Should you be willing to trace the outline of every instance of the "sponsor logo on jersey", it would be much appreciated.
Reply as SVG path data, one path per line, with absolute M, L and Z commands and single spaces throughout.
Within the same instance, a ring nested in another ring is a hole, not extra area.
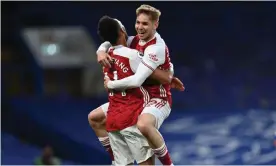
M 139 56 L 142 57 L 144 56 L 143 52 L 139 51 Z
M 149 55 L 150 59 L 152 59 L 154 61 L 158 61 L 158 59 L 156 55 L 151 53 Z

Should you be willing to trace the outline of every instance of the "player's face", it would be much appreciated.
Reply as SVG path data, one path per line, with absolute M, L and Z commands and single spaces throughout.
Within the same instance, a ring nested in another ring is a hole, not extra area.
M 151 20 L 150 16 L 144 13 L 141 13 L 141 14 L 137 16 L 135 27 L 136 30 L 138 35 L 141 40 L 146 40 L 144 41 L 150 40 L 153 36 L 155 31 L 158 26 L 158 23 Z

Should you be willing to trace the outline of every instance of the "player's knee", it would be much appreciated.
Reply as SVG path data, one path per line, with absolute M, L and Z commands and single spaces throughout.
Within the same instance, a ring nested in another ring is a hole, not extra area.
M 137 126 L 137 127 L 143 135 L 147 133 L 148 129 L 147 125 L 140 121 L 138 121 Z
M 154 119 L 153 115 L 149 114 L 142 114 L 139 118 L 137 123 L 137 127 L 143 135 L 147 135 L 148 133 L 148 131 L 149 133 L 152 127 L 153 129 L 155 122 L 155 117 Z
M 97 124 L 103 124 L 105 121 L 105 117 L 104 112 L 100 109 L 102 108 L 98 108 L 92 111 L 88 114 L 88 120 L 90 124 L 90 125 L 95 126 Z
M 89 123 L 92 128 L 96 128 L 97 126 L 97 124 L 94 120 L 94 115 L 92 110 L 88 115 L 88 121 Z
M 95 118 L 94 119 L 95 116 L 93 112 L 95 110 L 92 110 L 88 115 L 88 119 L 89 123 L 93 122 Z

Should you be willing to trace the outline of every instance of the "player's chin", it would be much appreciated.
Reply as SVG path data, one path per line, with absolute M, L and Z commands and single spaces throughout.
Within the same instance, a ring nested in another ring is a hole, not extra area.
M 148 33 L 144 33 L 142 34 L 138 34 L 139 38 L 139 39 L 144 40 L 148 38 L 149 36 L 149 34 Z
M 145 34 L 138 34 L 139 39 L 143 39 L 141 40 L 145 39 Z

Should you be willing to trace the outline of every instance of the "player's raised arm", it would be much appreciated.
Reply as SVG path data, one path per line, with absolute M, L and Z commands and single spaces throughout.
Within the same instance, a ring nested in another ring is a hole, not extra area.
M 96 52 L 96 53 L 99 57 L 99 54 L 104 53 L 102 52 L 107 53 L 108 49 L 112 46 L 110 42 L 108 41 L 106 41 L 100 45 Z M 135 36 L 129 36 L 127 40 L 127 46 L 129 46 Z
M 97 56 L 97 59 L 98 63 L 99 63 L 104 66 L 107 67 L 111 67 L 111 64 L 110 63 L 112 59 L 111 58 L 107 53 L 108 50 L 111 46 L 110 42 L 107 41 L 101 44 L 96 52 Z M 127 41 L 128 47 L 129 45 L 133 39 L 134 37 L 135 36 L 131 36 L 127 38 L 129 39 Z
M 105 67 L 111 67 L 110 61 L 112 60 L 110 56 L 107 53 L 108 50 L 111 46 L 110 42 L 107 41 L 101 44 L 96 52 L 97 56 L 97 60 L 98 62 L 99 63 Z
M 144 56 L 141 63 L 139 65 L 135 74 L 129 77 L 119 80 L 112 81 L 108 81 L 107 86 L 107 88 L 112 89 L 127 89 L 136 87 L 140 87 L 145 80 L 150 76 L 157 67 L 165 62 L 165 47 L 162 45 L 152 45 L 148 47 L 147 48 L 144 53 Z

